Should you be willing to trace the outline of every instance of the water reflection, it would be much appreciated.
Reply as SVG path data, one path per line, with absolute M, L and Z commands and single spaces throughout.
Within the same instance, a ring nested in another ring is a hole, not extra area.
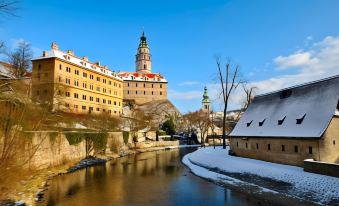
M 177 150 L 152 152 L 139 154 L 112 161 L 104 165 L 88 168 L 66 175 L 54 178 L 44 200 L 40 205 L 89 205 L 93 206 L 98 205 L 227 205 L 254 205 L 243 196 L 201 179 L 189 173 L 188 169 L 180 162 L 183 155 L 195 149 L 191 148 Z

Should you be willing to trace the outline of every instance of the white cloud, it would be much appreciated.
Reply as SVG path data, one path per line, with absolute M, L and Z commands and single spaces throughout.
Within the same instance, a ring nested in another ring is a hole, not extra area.
M 200 83 L 201 82 L 193 81 L 184 81 L 186 82 L 179 83 L 178 86 L 186 86 L 199 85 Z
M 312 54 L 313 53 L 309 52 L 298 51 L 288 56 L 279 56 L 274 59 L 274 61 L 277 65 L 280 70 L 292 68 L 307 66 L 310 66 L 315 64 L 318 63 L 319 60 L 315 58 L 312 58 Z

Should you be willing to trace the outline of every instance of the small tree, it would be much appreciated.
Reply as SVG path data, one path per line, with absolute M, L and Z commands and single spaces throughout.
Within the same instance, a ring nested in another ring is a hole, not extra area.
M 31 66 L 31 60 L 33 55 L 30 44 L 27 42 L 23 41 L 21 42 L 20 42 L 14 52 L 13 52 L 9 54 L 9 63 L 13 65 L 14 69 L 13 71 L 13 75 L 18 79 L 22 78 L 24 74 L 30 70 Z
M 175 125 L 172 117 L 169 117 L 171 118 L 167 120 L 163 123 L 161 129 L 162 127 L 162 130 L 166 131 L 167 136 L 168 135 L 171 135 L 171 139 L 173 139 L 173 135 L 175 134 Z

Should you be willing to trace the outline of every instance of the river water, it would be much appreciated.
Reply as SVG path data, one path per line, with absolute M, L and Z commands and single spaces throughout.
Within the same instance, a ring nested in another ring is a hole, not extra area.
M 114 205 L 134 205 L 138 206 L 149 205 L 168 205 L 172 206 L 189 205 L 205 205 L 209 206 L 220 205 L 248 206 L 257 205 L 256 201 L 240 193 L 235 192 L 229 189 L 219 186 L 193 175 L 186 166 L 181 163 L 181 160 L 184 155 L 195 150 L 197 148 L 183 148 L 179 149 L 144 153 L 133 155 L 108 162 L 105 164 L 87 168 L 68 174 L 53 178 L 50 182 L 50 186 L 45 194 L 44 201 L 38 205 L 82 206 L 86 205 L 91 206 Z

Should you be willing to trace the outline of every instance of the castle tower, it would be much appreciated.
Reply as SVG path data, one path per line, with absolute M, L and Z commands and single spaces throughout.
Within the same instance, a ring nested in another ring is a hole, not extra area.
M 205 112 L 210 112 L 211 110 L 211 102 L 208 95 L 207 87 L 205 85 L 204 90 L 204 91 L 202 103 L 202 110 Z
M 140 41 L 138 49 L 136 56 L 136 72 L 145 73 L 151 73 L 151 57 L 150 50 L 147 43 L 146 38 L 143 31 L 141 38 L 140 36 Z

